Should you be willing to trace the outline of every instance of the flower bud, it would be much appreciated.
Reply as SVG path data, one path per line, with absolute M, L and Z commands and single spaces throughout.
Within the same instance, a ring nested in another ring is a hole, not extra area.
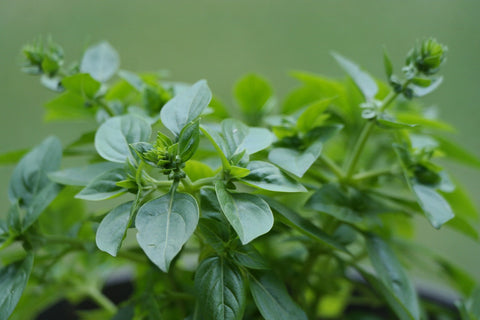
M 420 72 L 426 75 L 432 75 L 436 73 L 441 65 L 445 61 L 446 55 L 447 47 L 441 44 L 431 37 L 430 39 L 424 40 L 421 44 L 416 46 L 411 50 L 407 56 L 407 65 L 413 64 L 417 69 Z

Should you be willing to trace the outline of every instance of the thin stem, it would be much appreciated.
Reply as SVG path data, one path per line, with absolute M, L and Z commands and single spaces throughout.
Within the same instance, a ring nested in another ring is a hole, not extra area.
M 94 287 L 90 287 L 86 289 L 86 294 L 90 297 L 101 307 L 112 315 L 116 314 L 118 310 L 115 304 L 102 293 L 101 291 Z
M 217 180 L 220 179 L 216 176 L 214 177 L 209 177 L 200 179 L 192 183 L 192 188 L 195 190 L 197 190 L 204 186 L 212 184 Z
M 353 176 L 351 180 L 358 181 L 359 181 L 378 177 L 383 175 L 394 174 L 394 171 L 390 168 L 381 168 L 383 169 L 371 170 L 373 171 L 362 172 Z
M 375 125 L 375 121 L 372 119 L 367 122 L 363 128 L 357 141 L 354 147 L 354 150 L 351 157 L 347 164 L 346 169 L 346 177 L 345 175 L 346 181 L 350 179 L 355 171 L 358 161 L 366 143 Z M 388 95 L 383 101 L 379 109 L 382 113 L 395 99 L 399 93 L 391 91 Z
M 343 179 L 344 175 L 344 173 L 343 171 L 333 160 L 322 154 L 319 158 L 339 179 Z

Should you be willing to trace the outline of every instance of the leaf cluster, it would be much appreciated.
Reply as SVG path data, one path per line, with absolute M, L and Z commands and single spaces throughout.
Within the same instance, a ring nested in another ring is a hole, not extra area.
M 41 83 L 59 94 L 45 105 L 47 120 L 84 120 L 96 123 L 98 128 L 65 145 L 57 137 L 50 137 L 31 149 L 1 154 L 0 164 L 16 163 L 9 186 L 10 207 L 5 220 L 0 221 L 0 319 L 30 319 L 38 311 L 63 297 L 73 302 L 89 297 L 100 309 L 79 314 L 84 319 L 212 319 L 217 320 L 262 319 L 367 319 L 368 315 L 351 312 L 352 305 L 381 312 L 389 319 L 479 319 L 480 294 L 471 276 L 458 266 L 412 241 L 415 215 L 425 217 L 434 228 L 449 227 L 478 242 L 478 214 L 465 191 L 437 160 L 441 158 L 480 168 L 480 160 L 444 136 L 452 127 L 432 116 L 433 112 L 412 100 L 437 89 L 442 77 L 435 77 L 445 59 L 445 47 L 429 38 L 410 51 L 399 77 L 395 75 L 388 54 L 384 54 L 387 82 L 375 79 L 355 63 L 337 53 L 332 55 L 348 76 L 343 81 L 303 72 L 292 73 L 300 83 L 279 103 L 269 82 L 262 77 L 251 73 L 238 81 L 234 89 L 235 108 L 227 108 L 211 91 L 205 79 L 189 85 L 165 80 L 162 74 L 140 74 L 120 69 L 119 55 L 107 41 L 89 47 L 75 67 L 64 69 L 62 48 L 50 41 L 24 47 L 25 72 L 41 75 Z M 458 303 L 458 311 L 430 303 L 420 296 L 411 275 L 416 268 L 436 272 L 465 299 Z M 106 276 L 127 265 L 133 271 L 134 293 L 118 307 L 100 292 Z M 66 158 L 75 158 L 84 165 L 69 167 Z M 85 206 L 86 201 L 101 202 L 103 206 Z

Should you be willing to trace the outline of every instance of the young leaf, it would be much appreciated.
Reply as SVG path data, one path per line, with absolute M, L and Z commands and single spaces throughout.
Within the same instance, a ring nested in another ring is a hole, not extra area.
M 375 119 L 380 127 L 386 128 L 389 129 L 408 129 L 413 128 L 418 126 L 415 124 L 410 124 L 399 122 L 392 118 L 384 114 L 381 114 Z
M 159 267 L 163 272 L 168 272 L 169 266 L 171 262 L 179 252 L 183 246 L 193 233 L 197 225 L 199 217 L 199 209 L 196 200 L 191 195 L 177 192 L 173 194 L 171 192 L 161 197 L 148 202 L 141 207 L 136 215 L 135 225 L 138 229 L 137 240 L 139 244 L 151 261 Z
M 118 53 L 115 50 L 108 42 L 100 42 L 99 44 L 89 47 L 85 52 L 80 65 L 80 71 L 84 73 L 88 73 L 96 80 L 101 82 L 105 82 L 109 80 L 116 72 L 119 66 L 120 62 Z
M 307 317 L 303 310 L 291 299 L 283 283 L 271 273 L 266 273 L 258 278 L 250 274 L 249 276 L 250 282 L 250 290 L 256 304 L 262 316 L 267 320 L 307 320 Z
M 239 269 L 223 257 L 211 257 L 201 262 L 195 274 L 195 288 L 199 299 L 200 307 L 202 313 L 206 319 L 219 320 L 242 320 L 246 302 L 246 294 L 244 281 Z
M 57 183 L 65 185 L 80 186 L 86 186 L 95 178 L 106 171 L 123 168 L 123 164 L 114 163 L 110 162 L 99 162 L 82 167 L 70 168 L 59 171 L 52 172 L 48 174 L 49 179 Z
M 390 79 L 393 74 L 393 66 L 388 54 L 386 50 L 386 48 L 384 48 L 383 53 L 384 68 L 387 76 L 387 79 L 390 80 Z
M 330 106 L 332 102 L 336 98 L 332 98 L 328 99 L 323 99 L 315 102 L 309 105 L 306 109 L 300 116 L 297 121 L 297 127 L 300 131 L 305 132 L 309 131 L 318 125 L 318 119 L 324 115 L 324 111 Z
M 282 173 L 279 168 L 267 162 L 259 161 L 252 161 L 248 163 L 247 168 L 250 172 L 247 176 L 241 179 L 240 181 L 248 185 L 266 190 L 280 192 L 303 192 L 307 191 L 304 186 L 288 176 Z
M 448 203 L 434 188 L 413 182 L 412 183 L 412 188 L 418 200 L 419 204 L 423 210 L 426 216 L 434 228 L 438 229 L 444 224 L 451 219 L 454 218 L 454 214 Z
M 233 119 L 227 119 L 222 121 L 221 128 L 222 129 L 221 134 L 224 139 L 224 152 L 228 159 L 230 160 L 236 155 L 244 151 L 248 154 L 253 154 L 270 146 L 274 139 L 273 135 L 269 130 L 262 128 L 250 128 L 240 121 Z
M 99 249 L 113 256 L 116 256 L 118 251 L 119 250 L 130 222 L 130 216 L 133 202 L 131 201 L 122 204 L 116 207 L 107 214 L 98 227 L 96 234 L 96 244 Z
M 19 149 L 21 150 L 16 150 L 4 153 L 0 155 L 0 165 L 4 165 L 15 164 L 20 161 L 21 158 L 27 153 L 28 153 L 29 149 Z
M 166 103 L 161 110 L 160 115 L 162 123 L 176 136 L 178 136 L 184 127 L 189 123 L 199 117 L 208 105 L 212 97 L 212 94 L 205 80 L 201 80 L 197 82 L 187 90 L 177 95 Z
M 264 78 L 254 74 L 248 74 L 239 80 L 235 85 L 234 92 L 235 97 L 243 113 L 248 116 L 250 115 L 260 114 L 273 94 L 273 90 L 269 84 Z
M 443 81 L 443 77 L 441 76 L 430 82 L 432 83 L 427 86 L 426 85 L 425 81 L 420 85 L 418 85 L 418 81 L 417 80 L 417 84 L 413 84 L 409 86 L 413 91 L 414 96 L 418 97 L 422 97 L 432 92 L 438 88 Z
M 55 137 L 49 137 L 23 157 L 17 166 L 14 170 L 11 178 L 8 192 L 10 201 L 13 203 L 20 199 L 22 204 L 29 206 L 32 202 L 34 198 L 50 181 L 47 176 L 49 172 L 55 171 L 59 168 L 62 155 L 62 151 L 61 142 Z
M 367 239 L 367 247 L 369 256 L 373 266 L 382 282 L 405 307 L 409 312 L 412 319 L 420 319 L 420 309 L 418 299 L 415 288 L 405 272 L 403 268 L 388 244 L 381 239 L 375 236 L 369 236 Z
M 243 193 L 229 193 L 221 181 L 217 181 L 215 185 L 215 189 L 218 201 L 225 216 L 234 229 L 237 233 L 243 245 L 246 244 L 258 237 L 268 232 L 273 227 L 273 215 L 267 203 L 262 199 L 255 195 Z
M 61 83 L 65 89 L 87 99 L 93 99 L 100 88 L 101 87 L 101 83 L 92 78 L 89 74 L 81 73 L 82 74 L 77 74 L 63 78 Z
M 144 119 L 131 115 L 124 115 L 111 118 L 104 122 L 99 128 L 95 137 L 95 147 L 98 153 L 105 159 L 113 162 L 124 163 L 129 159 L 133 164 L 135 162 L 135 158 L 130 149 L 129 144 L 137 142 L 146 141 L 150 138 L 151 132 L 151 126 Z
M 126 192 L 127 190 L 117 185 L 117 183 L 126 179 L 126 174 L 124 168 L 120 168 L 107 171 L 93 179 L 90 183 L 77 194 L 75 198 L 93 201 L 96 201 L 108 199 L 118 196 Z
M 28 253 L 24 260 L 8 265 L 0 269 L 0 320 L 7 320 L 15 308 L 25 288 L 29 278 L 33 265 L 34 258 L 32 253 Z
M 344 246 L 322 230 L 300 215 L 294 211 L 277 201 L 268 197 L 262 196 L 272 209 L 283 217 L 282 222 L 294 228 L 313 239 L 324 243 L 335 249 L 348 253 L 348 252 Z
M 193 121 L 185 126 L 180 133 L 179 138 L 179 147 L 178 151 L 181 158 L 183 162 L 189 160 L 194 154 L 198 147 L 199 143 L 199 121 Z
M 337 62 L 352 79 L 358 88 L 362 93 L 366 100 L 372 100 L 378 92 L 378 88 L 376 83 L 374 79 L 370 75 L 364 71 L 360 69 L 360 67 L 351 61 L 337 53 L 332 53 Z
M 317 159 L 320 155 L 323 148 L 323 143 L 320 141 L 315 142 L 303 151 L 287 148 L 275 148 L 271 150 L 268 156 L 269 161 L 275 164 L 281 168 L 291 173 L 300 178 L 301 178 L 310 167 Z

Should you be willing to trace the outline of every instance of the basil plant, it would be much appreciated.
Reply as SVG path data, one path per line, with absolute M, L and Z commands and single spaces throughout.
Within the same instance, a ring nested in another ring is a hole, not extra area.
M 136 73 L 119 68 L 119 54 L 104 41 L 88 48 L 79 62 L 66 65 L 62 48 L 52 41 L 38 41 L 24 47 L 24 72 L 39 76 L 42 84 L 57 95 L 45 105 L 47 121 L 86 121 L 86 131 L 72 142 L 51 135 L 30 149 L 4 153 L 0 158 L 3 165 L 16 163 L 8 187 L 9 208 L 0 224 L 0 319 L 31 319 L 57 302 L 65 299 L 75 306 L 88 299 L 94 306 L 91 310 L 76 308 L 77 319 L 299 320 L 314 319 L 480 319 L 480 292 L 473 277 L 459 266 L 414 241 L 415 219 L 427 219 L 434 229 L 450 228 L 478 242 L 478 215 L 464 188 L 436 161 L 442 159 L 480 168 L 480 160 L 447 138 L 452 126 L 436 118 L 436 110 L 420 105 L 416 99 L 435 91 L 443 79 L 439 73 L 446 56 L 446 47 L 431 38 L 418 43 L 408 54 L 404 66 L 396 74 L 386 51 L 384 55 L 386 81 L 377 80 L 353 62 L 337 53 L 332 55 L 347 76 L 339 80 L 304 72 L 292 73 L 298 84 L 279 104 L 269 83 L 261 75 L 247 74 L 234 85 L 234 104 L 227 106 L 214 96 L 205 79 L 192 84 L 165 80 L 164 73 Z M 412 276 L 420 271 L 436 274 L 459 298 L 440 305 L 420 291 Z M 101 289 L 119 274 L 134 287 L 125 301 L 114 301 Z

